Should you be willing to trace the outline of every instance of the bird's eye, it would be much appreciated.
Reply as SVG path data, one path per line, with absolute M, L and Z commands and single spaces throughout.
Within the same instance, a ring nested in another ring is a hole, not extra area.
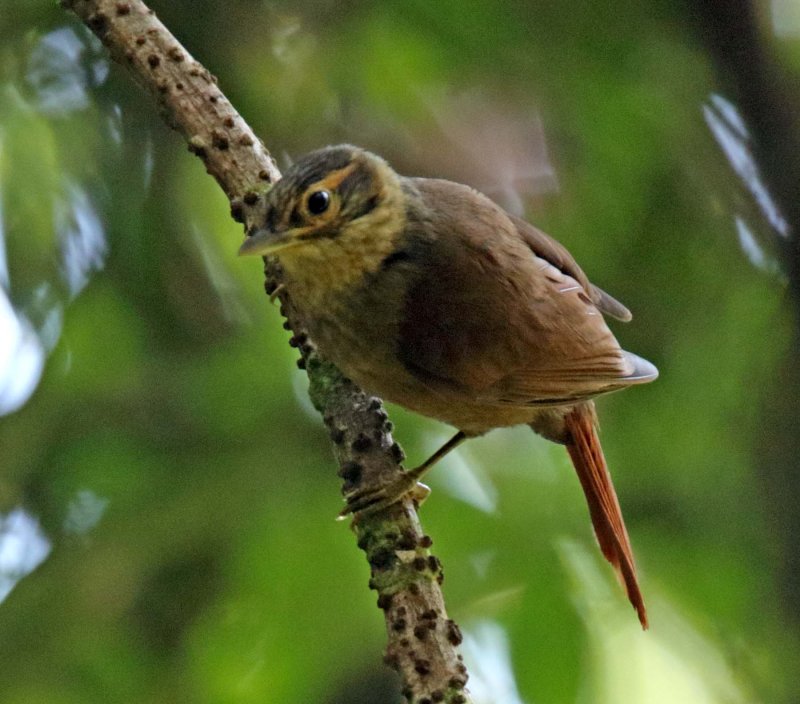
M 325 190 L 320 190 L 312 193 L 308 196 L 307 203 L 307 207 L 309 212 L 314 215 L 318 215 L 323 213 L 328 209 L 330 202 L 330 193 Z

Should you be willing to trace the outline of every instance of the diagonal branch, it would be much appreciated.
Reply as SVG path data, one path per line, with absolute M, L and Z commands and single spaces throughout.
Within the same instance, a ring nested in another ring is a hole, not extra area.
M 218 88 L 216 78 L 191 56 L 142 1 L 62 0 L 62 5 L 76 14 L 100 39 L 118 62 L 126 66 L 136 81 L 153 96 L 166 122 L 185 137 L 190 151 L 198 156 L 229 198 L 232 216 L 248 228 L 260 223 L 264 213 L 264 192 L 281 176 L 266 148 Z M 378 592 L 378 606 L 384 611 L 388 637 L 385 661 L 401 674 L 405 698 L 417 704 L 436 702 L 463 704 L 469 701 L 465 689 L 467 674 L 457 649 L 462 637 L 457 625 L 447 617 L 441 589 L 442 571 L 439 560 L 430 553 L 431 539 L 423 533 L 413 501 L 409 499 L 354 521 L 359 548 L 365 551 L 371 570 L 370 587 Z M 286 321 L 283 325 L 294 333 L 290 343 L 298 349 L 309 376 L 311 398 L 328 427 L 345 494 L 362 487 L 392 483 L 400 476 L 403 452 L 391 437 L 391 425 L 379 399 L 368 396 L 317 354 L 292 303 L 276 260 L 265 259 L 266 293 L 279 295 Z

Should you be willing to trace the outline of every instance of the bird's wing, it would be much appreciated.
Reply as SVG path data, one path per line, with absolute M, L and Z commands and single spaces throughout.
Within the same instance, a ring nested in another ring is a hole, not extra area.
M 632 314 L 624 305 L 609 294 L 590 282 L 585 274 L 569 252 L 562 244 L 521 218 L 508 214 L 509 218 L 516 228 L 519 235 L 536 255 L 547 261 L 564 273 L 575 279 L 584 289 L 592 301 L 602 313 L 624 322 L 632 320 Z
M 492 201 L 459 184 L 419 179 L 416 183 L 423 198 L 432 204 L 425 229 L 437 239 L 423 262 L 419 282 L 409 288 L 398 340 L 400 357 L 411 373 L 441 392 L 461 395 L 490 404 L 532 405 L 569 403 L 656 377 L 652 365 L 622 350 L 605 323 L 586 277 L 561 245 L 529 226 L 524 230 Z

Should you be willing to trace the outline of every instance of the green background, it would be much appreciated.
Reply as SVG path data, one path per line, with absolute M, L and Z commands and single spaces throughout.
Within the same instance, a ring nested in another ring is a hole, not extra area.
M 168 27 L 207 68 L 280 162 L 326 144 L 350 141 L 380 152 L 402 173 L 443 176 L 473 184 L 566 243 L 593 280 L 632 308 L 633 323 L 612 325 L 622 344 L 660 367 L 657 383 L 600 400 L 604 444 L 636 553 L 652 628 L 644 634 L 596 547 L 581 492 L 563 450 L 522 429 L 501 430 L 466 445 L 434 472 L 421 519 L 445 568 L 448 610 L 464 628 L 475 702 L 611 704 L 793 702 L 799 694 L 797 537 L 794 514 L 800 487 L 796 456 L 796 310 L 782 245 L 794 236 L 769 209 L 769 183 L 785 166 L 779 159 L 737 175 L 722 145 L 738 145 L 745 163 L 765 135 L 737 128 L 736 77 L 723 74 L 693 3 L 460 2 L 228 2 L 153 2 Z M 49 1 L 4 0 L 0 12 L 0 599 L 0 701 L 8 704 L 94 702 L 248 702 L 398 703 L 395 677 L 381 664 L 384 622 L 367 587 L 368 567 L 347 526 L 333 520 L 342 503 L 325 429 L 312 409 L 278 312 L 264 296 L 260 262 L 235 257 L 243 231 L 229 219 L 227 201 L 179 137 L 163 126 L 151 102 L 74 18 Z M 756 6 L 763 49 L 785 77 L 800 77 L 800 34 L 783 2 Z M 450 429 L 392 407 L 397 437 L 415 463 L 446 437 Z

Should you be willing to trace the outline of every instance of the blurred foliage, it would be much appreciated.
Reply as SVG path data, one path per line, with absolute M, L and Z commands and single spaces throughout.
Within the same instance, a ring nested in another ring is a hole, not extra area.
M 766 437 L 781 442 L 764 422 L 766 408 L 795 391 L 782 370 L 795 353 L 795 317 L 774 243 L 778 235 L 708 129 L 715 114 L 747 153 L 749 139 L 696 30 L 691 3 L 400 2 L 250 1 L 152 3 L 167 25 L 210 70 L 280 161 L 329 142 L 352 141 L 381 152 L 404 174 L 435 174 L 473 183 L 527 216 L 569 246 L 591 277 L 634 310 L 635 322 L 614 328 L 624 346 L 657 363 L 663 375 L 656 384 L 600 401 L 604 441 L 639 562 L 653 628 L 643 633 L 595 547 L 583 499 L 563 451 L 518 428 L 473 441 L 435 472 L 422 519 L 445 566 L 448 609 L 464 625 L 476 701 L 610 704 L 795 702 L 800 648 L 795 597 L 783 587 L 782 566 L 798 547 L 774 516 L 770 495 L 798 496 L 800 476 L 786 465 L 793 483 L 771 488 L 760 450 Z M 230 221 L 224 197 L 121 69 L 108 63 L 101 46 L 51 1 L 6 0 L 0 11 L 0 423 L 0 700 L 9 704 L 92 702 L 321 702 L 331 704 L 395 702 L 396 682 L 380 663 L 384 623 L 366 584 L 369 571 L 347 528 L 331 520 L 339 508 L 338 485 L 324 429 L 310 407 L 278 314 L 263 294 L 259 266 L 234 257 L 242 229 Z M 760 7 L 763 35 L 796 77 L 800 59 L 798 24 L 779 0 Z M 422 458 L 448 429 L 393 408 L 397 434 L 411 458 Z

